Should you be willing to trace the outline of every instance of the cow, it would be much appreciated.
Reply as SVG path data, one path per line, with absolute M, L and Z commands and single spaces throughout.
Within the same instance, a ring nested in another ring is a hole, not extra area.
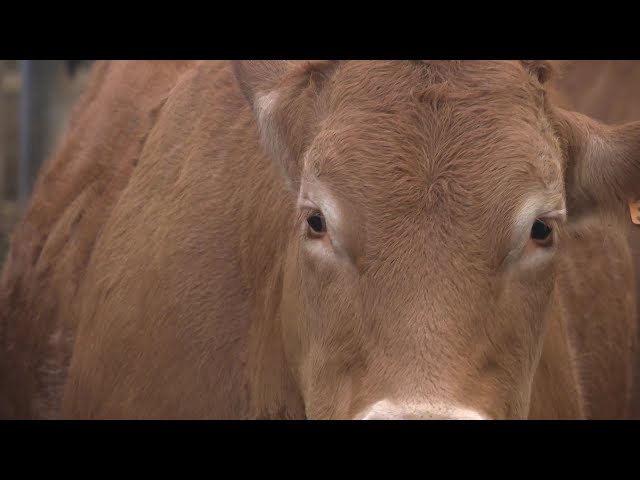
M 619 124 L 640 119 L 640 90 L 636 87 L 640 81 L 640 61 L 603 60 L 583 60 L 581 61 L 555 61 L 555 67 L 558 71 L 553 87 L 555 91 L 557 101 L 562 105 L 580 112 L 598 120 L 610 124 Z M 640 281 L 640 226 L 628 222 L 628 231 L 627 235 L 633 258 L 635 282 Z M 636 356 L 633 392 L 633 409 L 630 413 L 631 418 L 640 419 L 640 356 Z M 640 296 L 636 295 L 636 312 L 639 307 Z M 636 284 L 636 293 L 640 285 Z M 631 205 L 633 209 L 639 205 Z
M 58 149 L 41 170 L 29 205 L 13 233 L 0 285 L 0 414 L 1 418 L 74 419 L 558 419 L 627 418 L 631 407 L 632 366 L 637 347 L 636 292 L 632 253 L 625 237 L 630 221 L 628 203 L 640 183 L 640 121 L 612 126 L 559 105 L 553 94 L 553 63 L 542 61 L 313 61 L 134 61 L 98 62 Z

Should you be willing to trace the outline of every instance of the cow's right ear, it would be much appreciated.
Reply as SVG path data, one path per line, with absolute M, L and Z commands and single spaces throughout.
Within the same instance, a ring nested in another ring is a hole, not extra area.
M 234 74 L 245 97 L 253 110 L 263 147 L 285 174 L 290 186 L 297 189 L 301 174 L 303 153 L 313 137 L 317 123 L 317 111 L 316 106 L 319 92 L 332 71 L 335 64 L 329 61 L 253 61 L 243 60 L 232 62 Z

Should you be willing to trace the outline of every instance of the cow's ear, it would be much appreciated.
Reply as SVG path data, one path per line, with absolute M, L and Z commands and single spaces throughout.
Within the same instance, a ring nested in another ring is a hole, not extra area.
M 234 73 L 242 91 L 254 113 L 263 147 L 281 169 L 290 185 L 295 188 L 299 183 L 302 166 L 302 155 L 313 137 L 317 123 L 317 103 L 320 91 L 333 70 L 336 63 L 328 61 L 268 61 L 232 61 Z
M 585 115 L 557 108 L 554 112 L 555 128 L 563 148 L 565 163 L 565 183 L 567 199 L 567 214 L 575 216 L 586 210 L 597 208 L 617 209 L 630 200 L 640 198 L 640 122 L 631 122 L 615 126 L 605 125 Z

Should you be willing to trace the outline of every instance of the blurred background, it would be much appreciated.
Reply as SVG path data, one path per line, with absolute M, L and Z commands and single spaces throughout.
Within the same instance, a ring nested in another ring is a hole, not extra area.
M 27 201 L 40 166 L 55 147 L 64 130 L 72 108 L 85 86 L 92 61 L 88 60 L 0 60 L 0 266 L 3 262 L 7 249 L 9 232 L 19 216 Z

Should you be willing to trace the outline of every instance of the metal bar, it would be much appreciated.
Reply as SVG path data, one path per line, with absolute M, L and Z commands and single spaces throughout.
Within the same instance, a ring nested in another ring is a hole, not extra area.
M 0 202 L 6 201 L 6 195 L 7 187 L 6 183 L 7 163 L 7 138 L 5 124 L 7 117 L 4 84 L 4 67 L 5 61 L 0 59 Z
M 62 61 L 48 60 L 21 60 L 20 65 L 22 84 L 20 103 L 19 163 L 18 167 L 18 198 L 20 207 L 24 208 L 28 201 L 39 169 L 49 152 L 53 137 L 52 112 L 55 103 L 57 74 Z

